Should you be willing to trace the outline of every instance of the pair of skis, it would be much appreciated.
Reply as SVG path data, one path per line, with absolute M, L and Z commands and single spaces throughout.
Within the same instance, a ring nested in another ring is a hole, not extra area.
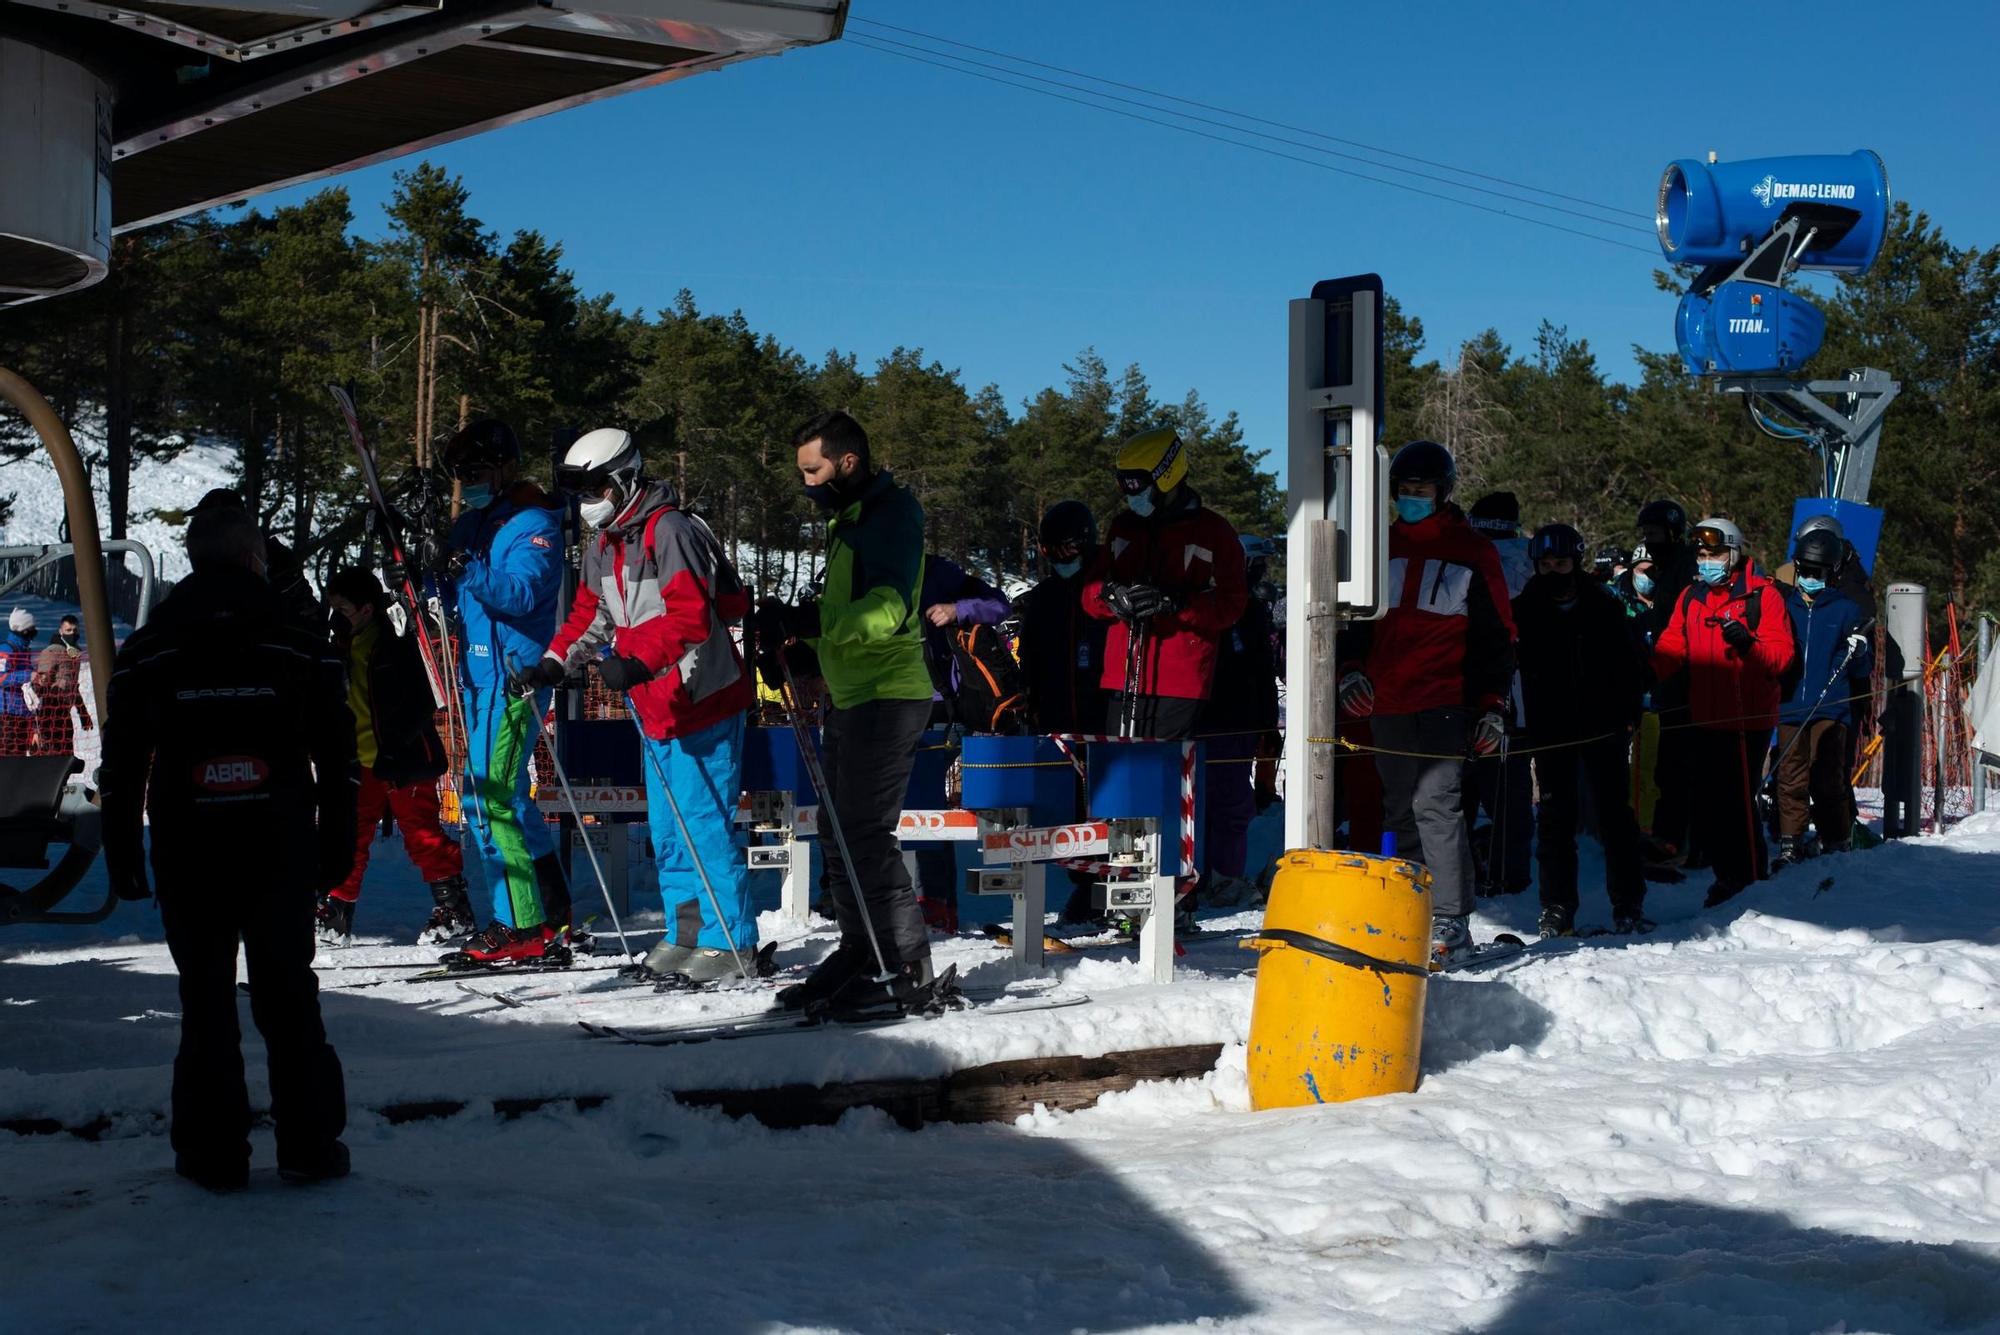
M 657 1047 L 766 1037 L 815 1030 L 869 1030 L 955 1015 L 971 1018 L 999 1017 L 1074 1007 L 1088 1003 L 1092 999 L 1085 993 L 1011 997 L 1003 992 L 972 994 L 961 991 L 954 994 L 959 1005 L 938 1011 L 896 1012 L 846 1017 L 770 1009 L 733 1018 L 646 1029 L 630 1029 L 577 1021 L 586 1037 L 631 1045 Z

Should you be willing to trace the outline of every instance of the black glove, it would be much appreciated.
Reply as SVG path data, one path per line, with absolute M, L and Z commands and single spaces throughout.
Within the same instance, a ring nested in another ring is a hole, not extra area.
M 1173 612 L 1178 608 L 1178 601 L 1167 593 L 1153 586 L 1142 584 L 1126 585 L 1123 590 L 1124 599 L 1130 610 L 1128 614 L 1132 619 L 1141 620 Z
M 403 594 L 406 586 L 412 589 L 417 588 L 417 581 L 412 572 L 402 563 L 392 560 L 384 562 L 383 571 L 384 584 L 392 594 L 399 596 Z
M 152 898 L 142 864 L 136 862 L 129 865 L 111 865 L 107 858 L 111 888 L 118 900 L 135 902 Z
M 1101 596 L 1116 616 L 1122 619 L 1130 619 L 1132 614 L 1128 596 L 1129 586 L 1108 581 L 1102 585 Z
M 436 567 L 436 572 L 441 580 L 455 582 L 463 575 L 467 566 L 472 558 L 472 554 L 463 550 L 451 552 L 443 557 Z
M 599 661 L 598 669 L 605 686 L 613 691 L 626 692 L 653 679 L 654 673 L 638 658 L 614 656 Z
M 793 640 L 808 640 L 818 638 L 821 632 L 820 605 L 815 599 L 805 599 L 795 606 L 783 609 L 782 623 L 786 638 Z
M 1732 618 L 1723 620 L 1721 627 L 1721 636 L 1728 646 L 1746 654 L 1754 644 L 1754 635 L 1745 623 Z
M 1489 710 L 1482 715 L 1475 725 L 1471 738 L 1471 753 L 1478 758 L 1505 754 L 1507 742 L 1507 727 L 1505 718 L 1496 711 Z
M 518 696 L 528 696 L 541 689 L 562 686 L 568 674 L 564 661 L 546 656 L 528 668 L 510 673 L 507 682 L 509 693 Z

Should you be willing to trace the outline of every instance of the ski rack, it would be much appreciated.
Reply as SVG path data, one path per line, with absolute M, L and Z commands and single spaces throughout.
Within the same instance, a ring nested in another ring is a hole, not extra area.
M 1041 963 L 1046 864 L 1088 861 L 1106 877 L 1094 883 L 1096 906 L 1107 913 L 1138 919 L 1139 963 L 1155 984 L 1172 982 L 1175 955 L 1174 918 L 1176 891 L 1174 876 L 1163 874 L 1161 823 L 1150 817 L 1088 821 L 1045 827 L 1009 824 L 1002 819 L 984 821 L 980 846 L 987 860 L 1011 864 L 1008 868 L 972 868 L 967 873 L 967 890 L 972 893 L 1008 893 L 1014 896 L 1014 958 L 1037 966 Z M 1022 813 L 991 813 L 998 818 Z

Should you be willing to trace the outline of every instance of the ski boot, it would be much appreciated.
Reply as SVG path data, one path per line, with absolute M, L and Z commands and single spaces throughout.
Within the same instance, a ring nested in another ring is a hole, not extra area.
M 623 976 L 656 984 L 677 984 L 682 970 L 696 953 L 696 948 L 678 945 L 668 940 L 662 940 L 651 949 L 641 961 L 623 966 L 619 972 Z
M 948 935 L 955 935 L 961 930 L 957 904 L 942 899 L 926 896 L 919 898 L 918 905 L 928 927 L 932 930 Z
M 956 966 L 949 967 L 943 975 L 934 975 L 929 957 L 895 967 L 888 978 L 878 980 L 872 970 L 864 969 L 826 1001 L 824 1009 L 829 1018 L 848 1021 L 881 1017 L 940 1013 L 957 996 Z
M 352 944 L 353 922 L 356 902 L 329 895 L 320 901 L 316 913 L 317 932 L 321 941 L 330 945 Z
M 1611 930 L 1614 934 L 1625 935 L 1638 935 L 1647 934 L 1656 930 L 1657 924 L 1637 913 L 1615 915 Z
M 417 940 L 420 945 L 451 944 L 469 939 L 478 926 L 470 904 L 465 877 L 455 874 L 429 884 L 436 906 Z
M 728 949 L 700 949 L 693 950 L 676 971 L 682 986 L 695 988 L 732 981 L 746 976 L 738 966 L 736 955 Z M 754 977 L 758 970 L 756 953 L 754 949 L 747 958 L 745 966 Z
M 872 951 L 865 942 L 842 940 L 811 972 L 804 981 L 778 991 L 776 999 L 780 1007 L 787 1010 L 803 1010 L 823 1004 L 854 979 L 865 974 L 872 977 L 875 967 Z
M 1798 839 L 1792 836 L 1779 836 L 1771 866 L 1774 872 L 1784 867 L 1798 864 L 1803 858 Z
M 1473 958 L 1478 952 L 1470 933 L 1467 916 L 1436 915 L 1432 920 L 1430 967 L 1434 971 L 1443 970 Z
M 278 1167 L 278 1175 L 284 1182 L 301 1185 L 332 1180 L 348 1176 L 351 1171 L 351 1155 L 344 1143 L 336 1139 L 307 1153 L 281 1158 Z
M 1545 940 L 1575 936 L 1573 910 L 1553 906 L 1543 907 L 1538 921 L 1537 930 L 1540 939 Z
M 517 928 L 495 921 L 461 950 L 441 955 L 438 962 L 448 968 L 483 969 L 520 968 L 565 968 L 572 962 L 571 951 L 558 930 L 546 922 L 525 928 Z
M 241 1157 L 220 1161 L 206 1161 L 187 1154 L 177 1154 L 175 1158 L 175 1173 L 214 1194 L 226 1194 L 245 1189 L 248 1185 L 248 1152 Z
M 1714 908 L 1727 902 L 1741 893 L 1745 887 L 1741 885 L 1734 885 L 1719 877 L 1709 887 L 1703 903 L 1703 908 Z

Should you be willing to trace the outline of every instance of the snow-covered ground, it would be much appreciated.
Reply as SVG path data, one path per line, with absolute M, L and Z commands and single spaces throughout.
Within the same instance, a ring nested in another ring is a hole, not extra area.
M 185 513 L 211 488 L 237 485 L 238 453 L 234 447 L 211 441 L 194 442 L 167 462 L 141 457 L 134 459 L 131 484 L 132 512 L 126 536 L 151 548 L 162 580 L 177 580 L 187 573 L 184 545 Z M 0 498 L 13 494 L 11 516 L 0 524 L 0 546 L 49 544 L 58 541 L 65 512 L 60 480 L 47 456 L 39 450 L 0 469 Z M 109 535 L 108 510 L 99 463 L 93 471 L 100 530 Z M 89 454 L 96 443 L 84 428 L 78 428 L 77 443 Z
M 561 994 L 516 1011 L 442 984 L 327 991 L 325 1014 L 348 1071 L 355 1177 L 321 1188 L 282 1188 L 261 1130 L 249 1193 L 216 1199 L 175 1178 L 162 1129 L 178 1002 L 151 909 L 125 907 L 91 939 L 46 928 L 0 941 L 0 1118 L 113 1119 L 102 1140 L 0 1134 L 0 1244 L 10 1261 L 0 1317 L 4 1330 L 668 1330 L 1016 1331 L 1117 1330 L 1619 1332 L 1996 1331 L 2000 1319 L 2000 816 L 1984 815 L 1949 833 L 1791 868 L 1720 912 L 1699 910 L 1700 884 L 1654 888 L 1655 938 L 1590 941 L 1498 974 L 1433 980 L 1418 1093 L 1287 1112 L 1248 1111 L 1242 1045 L 1254 983 L 1232 939 L 1255 915 L 1214 916 L 1171 989 L 1146 987 L 1119 953 L 1060 958 L 1060 987 L 1090 992 L 1091 1005 L 1006 1019 L 958 1017 L 899 1028 L 658 1049 L 588 1042 L 571 1022 L 659 1023 L 724 1000 L 577 997 L 582 976 L 537 979 Z M 674 1104 L 662 1090 L 924 1073 L 997 1058 L 1209 1041 L 1227 1044 L 1214 1074 L 1110 1096 L 1091 1111 L 909 1133 L 871 1112 L 826 1129 L 782 1133 Z M 398 937 L 421 919 L 425 898 L 393 844 L 380 844 L 361 903 L 362 931 Z M 498 1117 L 494 1097 L 609 1093 L 601 1109 Z M 423 1097 L 472 1101 L 457 1117 L 392 1126 L 369 1109 Z M 966 937 L 939 946 L 981 983 L 1005 975 L 1003 952 Z M 1532 895 L 1485 903 L 1483 932 L 1528 925 Z M 341 966 L 411 954 L 386 944 L 323 956 Z M 780 965 L 806 962 L 825 936 L 785 943 Z M 262 1054 L 250 1038 L 253 1097 L 262 1101 Z M 1602 920 L 1601 895 L 1587 888 L 1584 918 Z

